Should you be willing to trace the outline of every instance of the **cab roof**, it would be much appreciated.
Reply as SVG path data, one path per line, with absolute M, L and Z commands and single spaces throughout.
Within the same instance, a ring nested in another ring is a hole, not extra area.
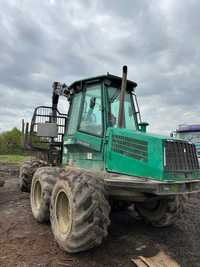
M 110 86 L 114 85 L 118 87 L 118 86 L 120 87 L 121 86 L 122 78 L 118 76 L 117 76 L 107 73 L 106 75 L 102 75 L 85 79 L 79 80 L 72 83 L 69 87 L 69 89 L 72 89 L 76 91 L 78 90 L 79 92 L 83 87 L 84 85 L 89 84 L 96 83 L 104 81 L 106 85 Z M 133 81 L 127 80 L 127 90 L 134 91 L 134 89 L 137 85 L 137 83 Z

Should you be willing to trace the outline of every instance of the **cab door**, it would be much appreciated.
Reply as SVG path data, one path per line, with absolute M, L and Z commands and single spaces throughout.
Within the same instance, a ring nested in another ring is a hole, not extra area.
M 70 165 L 76 166 L 88 169 L 103 170 L 104 166 L 103 166 L 102 143 L 104 129 L 103 125 L 103 121 L 102 88 L 101 83 L 97 83 L 93 84 L 86 84 L 83 91 L 83 97 L 80 105 L 73 100 L 70 117 L 66 138 L 64 144 L 67 149 L 67 154 L 68 154 L 66 163 Z M 79 116 L 76 114 L 79 113 Z

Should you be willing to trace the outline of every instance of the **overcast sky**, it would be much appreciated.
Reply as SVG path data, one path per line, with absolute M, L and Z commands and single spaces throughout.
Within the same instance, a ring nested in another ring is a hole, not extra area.
M 150 131 L 167 134 L 179 124 L 186 123 L 200 123 L 200 25 L 200 1 L 196 0 L 127 0 L 48 0 L 39 1 L 35 0 L 0 0 L 0 19 L 1 23 L 0 32 L 0 131 L 8 130 L 15 126 L 20 127 L 21 119 L 30 120 L 34 107 L 38 105 L 47 105 L 51 103 L 51 85 L 54 80 L 62 81 L 69 84 L 75 80 L 109 72 L 116 75 L 121 75 L 121 68 L 124 64 L 128 65 L 128 78 L 138 83 L 137 93 L 143 120 L 151 124 Z

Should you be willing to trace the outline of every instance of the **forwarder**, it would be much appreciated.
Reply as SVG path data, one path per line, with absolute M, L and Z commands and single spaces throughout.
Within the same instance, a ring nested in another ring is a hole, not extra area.
M 27 147 L 38 151 L 42 159 L 26 162 L 22 165 L 20 172 L 20 183 L 22 191 L 31 191 L 31 206 L 33 215 L 38 222 L 42 223 L 50 220 L 53 233 L 56 240 L 62 249 L 71 253 L 87 250 L 100 244 L 107 235 L 110 222 L 109 215 L 110 209 L 118 207 L 128 208 L 133 202 L 137 211 L 145 221 L 157 227 L 161 227 L 171 225 L 183 211 L 185 201 L 188 194 L 200 191 L 200 178 L 199 165 L 194 144 L 182 140 L 146 133 L 147 123 L 142 122 L 135 93 L 136 83 L 127 79 L 127 67 L 124 65 L 122 78 L 109 74 L 74 82 L 69 86 L 57 82 L 53 83 L 53 96 L 52 107 L 41 106 L 36 108 L 33 116 L 29 134 L 27 124 L 25 138 Z M 60 94 L 65 96 L 69 102 L 69 110 L 67 115 L 59 113 L 57 107 Z

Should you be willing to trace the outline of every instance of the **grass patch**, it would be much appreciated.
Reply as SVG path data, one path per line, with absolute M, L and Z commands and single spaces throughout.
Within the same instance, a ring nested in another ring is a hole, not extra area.
M 19 163 L 25 160 L 28 160 L 34 157 L 22 155 L 0 155 L 0 162 L 13 163 Z

